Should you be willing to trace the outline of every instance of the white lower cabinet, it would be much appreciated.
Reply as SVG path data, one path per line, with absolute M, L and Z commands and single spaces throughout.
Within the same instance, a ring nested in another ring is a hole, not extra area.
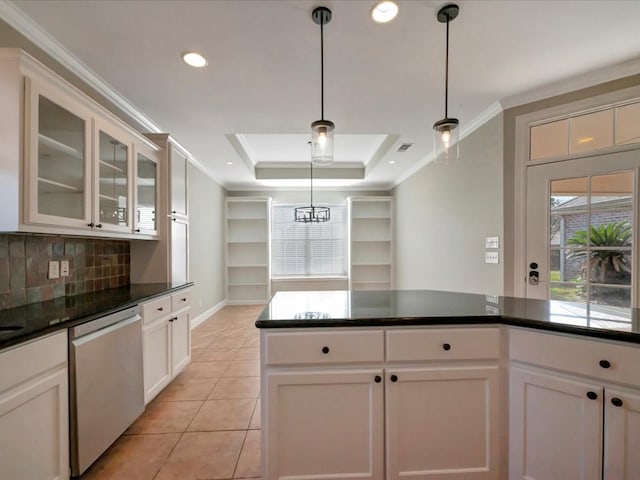
M 268 401 L 279 407 L 270 409 L 267 420 L 265 462 L 268 480 L 279 478 L 327 480 L 354 478 L 376 480 L 383 477 L 383 382 L 376 383 L 376 377 L 382 379 L 382 369 L 368 369 L 336 372 L 330 370 L 308 371 L 293 373 L 276 373 L 267 375 Z
M 167 295 L 143 304 L 143 354 L 144 376 L 145 404 L 147 404 L 161 391 L 183 370 L 190 361 L 191 342 L 190 319 L 190 290 L 184 290 L 172 295 Z
M 0 478 L 11 479 L 65 480 L 69 478 L 69 451 L 67 335 L 65 331 L 0 353 L 0 365 L 11 366 L 0 371 Z
M 564 378 L 556 375 L 534 372 L 512 366 L 510 374 L 510 479 L 515 480 L 549 480 L 554 479 L 597 480 L 601 478 L 602 464 L 602 387 L 593 383 Z
M 499 386 L 500 372 L 497 360 L 475 362 L 468 359 L 470 348 L 477 348 L 469 339 L 483 329 L 469 330 L 465 336 L 463 329 L 433 329 L 416 340 L 416 334 L 398 335 L 411 330 L 334 329 L 321 331 L 262 332 L 262 356 L 263 394 L 262 399 L 263 479 L 312 480 L 361 479 L 498 480 L 500 457 Z M 499 359 L 499 329 L 491 329 L 485 357 Z M 424 361 L 425 356 L 438 360 Z M 401 352 L 404 360 L 396 361 Z
M 510 356 L 513 363 L 510 368 L 510 458 L 510 480 L 635 480 L 640 478 L 640 385 L 639 379 L 640 349 L 632 345 L 586 339 L 551 333 L 542 333 L 513 329 L 510 332 Z
M 499 371 L 496 367 L 443 367 L 410 369 L 392 368 L 387 371 L 386 382 L 386 399 L 387 478 L 468 480 L 477 479 L 489 480 L 497 479 L 499 457 L 498 406 Z
M 604 402 L 604 479 L 609 480 L 631 480 L 640 478 L 640 390 L 627 390 L 611 388 L 605 390 Z

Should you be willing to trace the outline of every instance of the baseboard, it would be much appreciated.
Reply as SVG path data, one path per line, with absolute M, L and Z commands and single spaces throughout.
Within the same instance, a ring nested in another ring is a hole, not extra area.
M 227 305 L 227 300 L 222 300 L 222 301 L 210 308 L 203 312 L 199 315 L 191 320 L 191 329 L 195 328 Z

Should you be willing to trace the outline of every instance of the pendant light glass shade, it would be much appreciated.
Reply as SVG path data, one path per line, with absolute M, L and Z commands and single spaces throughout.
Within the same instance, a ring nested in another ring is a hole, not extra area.
M 454 118 L 445 118 L 435 123 L 433 128 L 434 130 L 434 148 L 436 153 L 435 162 L 436 164 L 447 163 L 445 162 L 456 160 L 458 157 L 458 147 L 459 121 Z
M 445 76 L 445 114 L 444 118 L 434 123 L 433 127 L 434 131 L 434 141 L 435 163 L 440 164 L 450 161 L 457 160 L 459 152 L 458 146 L 459 126 L 459 120 L 455 118 L 448 118 L 448 82 L 449 60 L 449 23 L 458 16 L 459 8 L 456 4 L 447 4 L 438 11 L 437 16 L 438 21 L 442 23 L 446 23 L 446 53 Z
M 311 159 L 314 164 L 320 166 L 330 165 L 333 161 L 333 153 L 334 137 L 333 133 L 335 127 L 332 121 L 325 120 L 317 120 L 311 124 Z

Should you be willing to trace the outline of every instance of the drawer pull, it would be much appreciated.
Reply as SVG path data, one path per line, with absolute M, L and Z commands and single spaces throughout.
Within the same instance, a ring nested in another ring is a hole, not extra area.
M 377 383 L 380 383 L 382 380 L 381 376 L 377 375 L 374 377 L 374 381 Z
M 168 320 L 171 322 L 173 322 L 177 320 L 179 318 L 177 317 L 173 317 Z
M 607 369 L 611 367 L 611 363 L 607 360 L 600 360 L 599 363 L 599 365 L 603 368 Z
M 442 347 L 445 351 L 449 351 L 451 349 L 451 345 L 448 343 L 444 343 L 442 346 Z
M 621 407 L 623 406 L 623 402 L 620 398 L 616 397 L 615 397 L 611 399 L 611 403 L 615 406 L 617 407 Z
M 395 374 L 390 376 L 390 380 L 395 383 L 396 381 L 397 383 L 398 378 Z
M 182 302 L 186 302 L 188 300 L 186 298 L 182 298 L 181 300 Z
M 162 312 L 164 310 L 163 307 L 158 307 L 157 310 L 158 311 Z
M 322 353 L 324 354 L 328 354 L 330 350 L 329 347 L 325 346 L 322 349 Z
M 591 400 L 596 400 L 598 397 L 597 393 L 592 391 L 588 391 L 590 392 L 587 392 L 587 398 Z

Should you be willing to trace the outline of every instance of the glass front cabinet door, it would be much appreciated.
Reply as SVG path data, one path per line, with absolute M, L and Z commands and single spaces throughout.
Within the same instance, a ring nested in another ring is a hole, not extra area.
M 136 144 L 135 147 L 135 182 L 136 180 L 135 193 L 134 232 L 138 234 L 157 235 L 158 223 L 157 217 L 158 199 L 158 162 L 157 153 L 144 145 Z
M 26 89 L 28 102 L 26 113 L 28 142 L 26 144 L 26 173 L 25 222 L 30 223 L 68 227 L 90 230 L 91 216 L 91 185 L 90 140 L 91 118 L 90 111 L 73 97 L 55 87 L 28 80 Z
M 132 232 L 133 216 L 131 211 L 132 199 L 132 187 L 130 179 L 132 178 L 132 152 L 131 137 L 125 132 L 112 125 L 97 118 L 95 122 L 94 135 L 95 155 L 94 201 L 93 228 L 102 231 L 129 233 Z

